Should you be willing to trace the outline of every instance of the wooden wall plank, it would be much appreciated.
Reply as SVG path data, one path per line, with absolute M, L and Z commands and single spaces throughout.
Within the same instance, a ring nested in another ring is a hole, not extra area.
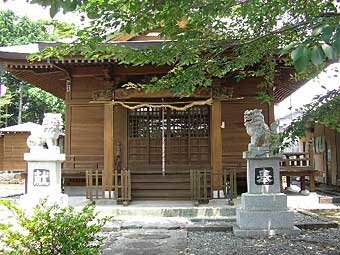
M 116 146 L 119 142 L 121 146 L 121 160 L 122 168 L 126 168 L 126 170 L 128 166 L 127 162 L 128 146 L 127 136 L 128 128 L 127 118 L 128 110 L 125 108 L 121 106 L 115 106 L 114 113 L 114 146 Z
M 102 105 L 78 105 L 76 106 L 71 106 L 70 109 L 71 118 L 70 122 L 71 122 L 69 137 L 70 144 L 69 155 L 103 155 L 103 151 L 104 137 L 103 133 L 104 111 Z
M 2 154 L 2 161 L 0 155 L 0 170 L 26 170 L 26 163 L 24 160 L 24 153 L 28 152 L 28 148 L 26 144 L 27 137 L 31 134 L 28 131 L 23 133 L 6 133 L 0 140 L 3 140 L 0 143 Z
M 245 162 L 242 158 L 242 152 L 247 150 L 247 146 L 250 141 L 250 137 L 247 135 L 246 130 L 244 126 L 244 119 L 243 115 L 245 110 L 248 110 L 256 108 L 262 109 L 265 118 L 266 124 L 270 118 L 270 112 L 268 107 L 273 107 L 273 105 L 270 106 L 266 105 L 261 105 L 255 100 L 242 100 L 238 102 L 222 102 L 221 118 L 221 122 L 224 122 L 224 127 L 221 132 L 222 132 L 222 160 L 223 164 L 228 164 L 238 162 Z
M 97 90 L 101 90 L 105 89 L 106 84 L 104 80 L 105 79 L 97 79 L 94 77 L 88 77 L 84 78 L 78 78 L 73 80 L 72 83 L 72 94 L 71 96 L 72 100 L 70 103 L 74 103 L 72 101 L 75 100 L 79 100 L 86 99 L 87 102 L 91 100 L 92 100 L 92 95 L 93 91 Z

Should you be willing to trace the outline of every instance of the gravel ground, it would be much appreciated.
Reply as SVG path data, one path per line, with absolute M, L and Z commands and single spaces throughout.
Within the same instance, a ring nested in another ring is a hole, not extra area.
M 304 213 L 298 212 L 294 212 L 294 222 L 299 224 L 312 223 L 316 223 L 325 222 L 328 221 L 324 218 L 321 218 L 314 214 L 310 215 L 308 215 Z
M 298 255 L 303 254 L 340 254 L 340 228 L 334 229 L 325 229 L 314 231 L 309 230 L 296 237 L 292 238 L 285 236 L 279 236 L 266 239 L 252 239 L 235 237 L 231 232 L 222 233 L 220 232 L 189 232 L 187 238 L 187 243 L 188 249 L 181 254 L 200 255 L 210 255 L 228 254 L 247 255 L 264 254 L 281 255 L 285 254 L 289 255 L 296 254 Z

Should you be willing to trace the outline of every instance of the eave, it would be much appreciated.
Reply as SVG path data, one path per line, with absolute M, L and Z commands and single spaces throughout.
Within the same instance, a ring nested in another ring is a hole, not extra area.
M 27 61 L 27 57 L 31 54 L 43 50 L 44 48 L 58 45 L 55 43 L 47 43 L 46 42 L 33 44 L 30 46 L 26 46 L 26 52 L 18 50 L 21 46 L 14 46 L 0 48 L 0 62 L 5 70 L 11 73 L 18 78 L 33 84 L 54 95 L 61 98 L 65 98 L 66 86 L 66 80 L 71 77 L 90 76 L 105 76 L 103 69 L 100 73 L 82 73 L 81 67 L 88 66 L 98 66 L 108 68 L 109 65 L 113 66 L 112 75 L 123 75 L 127 76 L 131 75 L 154 74 L 164 74 L 172 68 L 168 66 L 157 67 L 148 65 L 142 67 L 134 66 L 128 66 L 118 65 L 114 59 L 98 60 L 84 60 L 81 56 L 62 59 L 64 60 L 54 59 L 50 59 L 43 61 L 31 63 Z M 273 91 L 274 103 L 278 103 L 286 98 L 303 85 L 307 81 L 297 81 L 290 79 L 291 75 L 295 73 L 293 67 L 284 67 L 277 65 L 277 74 L 274 80 Z M 156 40 L 152 41 L 125 41 L 111 42 L 110 44 L 117 44 L 135 48 L 142 48 L 159 45 L 165 41 L 161 40 Z M 62 70 L 75 68 L 74 67 L 78 68 L 76 72 L 67 74 Z M 7 51 L 2 50 L 6 48 Z

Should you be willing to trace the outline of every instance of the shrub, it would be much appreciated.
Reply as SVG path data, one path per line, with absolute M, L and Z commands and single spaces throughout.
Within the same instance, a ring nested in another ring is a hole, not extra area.
M 109 218 L 98 218 L 98 213 L 94 211 L 94 206 L 90 205 L 84 206 L 79 212 L 72 207 L 61 208 L 59 205 L 47 206 L 45 200 L 35 207 L 34 207 L 32 216 L 28 216 L 21 210 L 8 201 L 4 200 L 0 200 L 0 205 L 4 205 L 13 212 L 18 223 L 19 227 L 15 227 L 10 224 L 0 224 L 0 249 L 6 254 L 15 255 L 87 255 L 102 254 L 101 247 L 104 241 L 104 237 L 98 234 Z

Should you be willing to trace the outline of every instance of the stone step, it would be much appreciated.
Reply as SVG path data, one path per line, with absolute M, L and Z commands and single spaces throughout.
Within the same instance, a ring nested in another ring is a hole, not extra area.
M 205 219 L 222 219 L 225 217 L 235 216 L 236 212 L 235 209 L 235 205 L 229 205 L 225 199 L 223 200 L 215 199 L 210 201 L 209 204 L 201 204 L 198 206 L 194 206 L 192 201 L 167 201 L 163 200 L 149 201 L 131 201 L 128 206 L 124 206 L 121 204 L 117 204 L 116 200 L 112 199 L 99 199 L 94 201 L 97 209 L 102 215 L 116 217 L 132 216 L 133 217 L 179 217 Z M 82 206 L 90 202 L 89 200 L 82 196 L 77 197 L 69 196 L 69 206 Z M 239 199 L 234 200 L 236 205 L 239 204 Z
M 185 229 L 189 231 L 218 231 L 230 229 L 236 220 L 234 216 L 228 217 L 222 217 L 217 222 L 215 217 L 214 221 L 210 221 L 206 217 L 204 222 L 199 222 L 195 221 L 195 218 L 173 217 L 153 217 L 121 216 L 119 217 L 115 217 L 110 221 L 105 224 L 104 228 L 104 232 L 116 231 L 124 229 L 164 229 L 168 230 Z
M 105 206 L 97 205 L 97 209 L 105 216 L 111 216 L 115 217 L 120 216 L 125 216 L 148 217 L 183 217 L 187 218 L 202 217 L 219 217 L 234 216 L 236 212 L 235 211 L 235 207 L 229 206 L 211 207 L 205 206 L 193 207 L 195 206 L 187 207 L 177 207 L 169 206 L 151 207 L 146 205 L 144 206 L 137 206 L 130 205 L 125 207 L 120 205 L 112 206 Z

